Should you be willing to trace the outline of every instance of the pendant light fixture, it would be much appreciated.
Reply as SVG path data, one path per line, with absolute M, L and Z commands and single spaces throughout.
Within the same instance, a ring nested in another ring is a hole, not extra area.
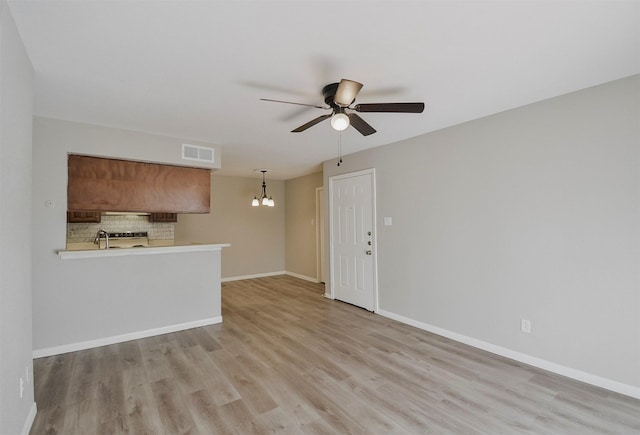
M 270 172 L 270 169 L 255 169 L 254 172 L 262 172 L 262 190 L 261 197 L 254 196 L 253 200 L 251 205 L 255 207 L 262 205 L 273 207 L 275 203 L 272 197 L 268 197 L 266 191 L 265 173 Z

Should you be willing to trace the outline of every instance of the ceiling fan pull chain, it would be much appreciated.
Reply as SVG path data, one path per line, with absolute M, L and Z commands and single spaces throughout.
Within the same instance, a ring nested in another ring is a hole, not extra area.
M 342 131 L 340 131 L 338 132 L 339 144 L 339 156 L 338 154 L 339 160 L 337 164 L 338 167 L 341 166 L 342 160 Z

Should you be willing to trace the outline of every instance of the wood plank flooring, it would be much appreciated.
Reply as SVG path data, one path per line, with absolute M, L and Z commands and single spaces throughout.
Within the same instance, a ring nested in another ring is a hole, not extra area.
M 324 286 L 285 276 L 223 283 L 223 323 L 139 340 L 39 359 L 34 362 L 36 400 L 38 412 L 30 434 L 348 434 L 421 434 L 425 433 L 484 434 L 640 434 L 640 401 L 526 366 L 323 297 Z

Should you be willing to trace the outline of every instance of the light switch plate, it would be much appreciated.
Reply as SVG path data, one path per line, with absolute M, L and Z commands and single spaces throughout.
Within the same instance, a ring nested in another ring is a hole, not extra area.
M 387 226 L 392 226 L 392 217 L 384 217 L 384 225 Z

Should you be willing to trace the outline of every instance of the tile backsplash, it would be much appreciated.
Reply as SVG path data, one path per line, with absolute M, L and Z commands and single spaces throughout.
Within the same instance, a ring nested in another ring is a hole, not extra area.
M 174 227 L 175 223 L 159 223 L 149 222 L 149 216 L 126 215 L 108 216 L 102 216 L 102 223 L 67 223 L 67 243 L 84 243 L 93 242 L 96 235 L 99 230 L 103 229 L 109 232 L 136 231 L 147 231 L 149 239 L 156 240 L 174 240 Z

